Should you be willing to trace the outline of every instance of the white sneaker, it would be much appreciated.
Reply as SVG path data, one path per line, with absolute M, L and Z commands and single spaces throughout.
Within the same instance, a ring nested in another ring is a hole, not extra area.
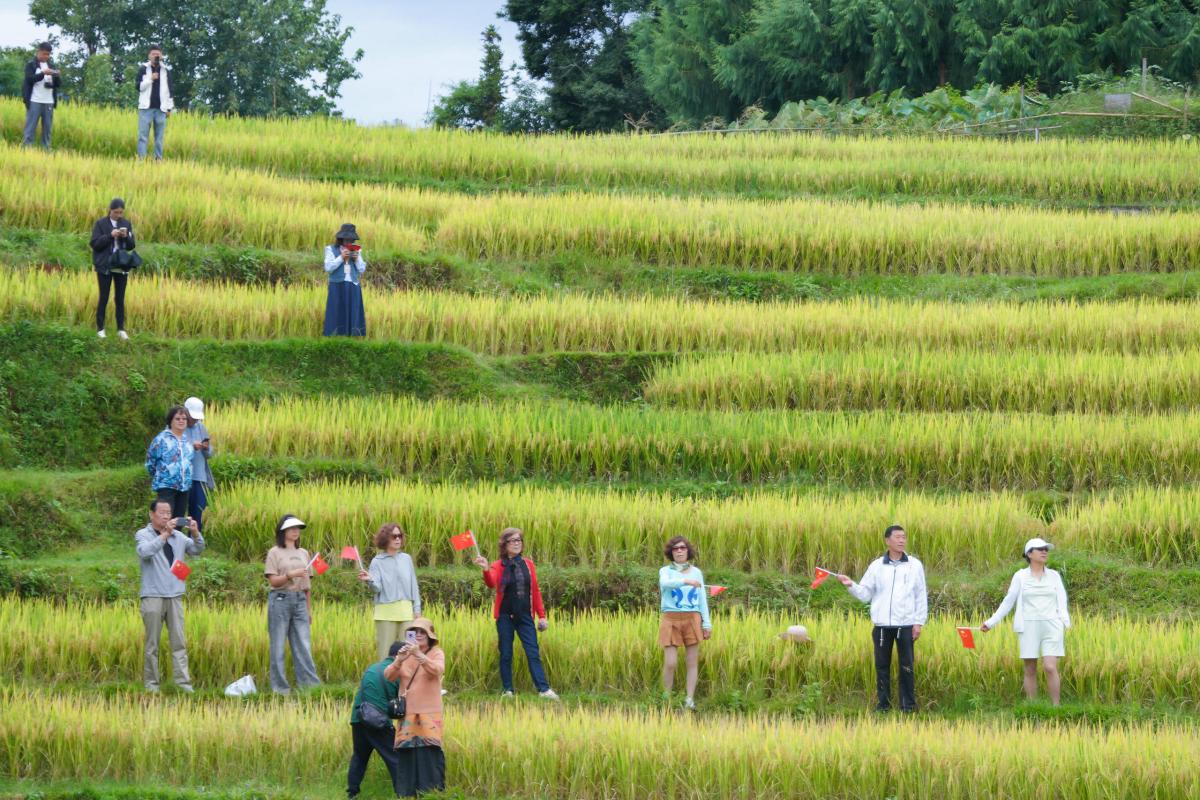
M 126 331 L 122 330 L 118 330 L 118 338 L 121 340 L 128 340 L 129 336 Z
M 686 697 L 684 706 L 685 710 L 694 711 L 696 708 L 694 700 L 692 697 Z
M 547 690 L 539 693 L 540 696 L 545 699 L 555 701 L 560 701 L 559 696 L 551 689 L 547 689 Z
M 514 691 L 506 691 L 501 694 L 502 699 L 510 699 L 515 697 Z
M 107 336 L 105 329 L 100 329 L 97 333 L 98 338 L 99 338 L 103 339 L 108 337 Z

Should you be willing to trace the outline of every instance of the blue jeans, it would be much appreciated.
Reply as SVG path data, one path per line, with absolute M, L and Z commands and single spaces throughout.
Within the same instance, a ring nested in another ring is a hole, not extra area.
M 513 646 L 514 634 L 520 638 L 533 682 L 540 693 L 550 689 L 540 657 L 536 628 L 532 615 L 528 612 L 512 615 L 501 613 L 496 622 L 499 644 L 501 680 L 505 691 L 513 691 L 513 675 L 512 666 L 514 650 Z
M 163 142 L 167 121 L 167 113 L 159 109 L 138 109 L 138 133 L 137 152 L 139 160 L 146 156 L 151 127 L 154 127 L 154 152 L 155 158 L 161 160 L 163 156 Z
M 269 673 L 271 687 L 276 693 L 287 694 L 290 690 L 285 671 L 285 644 L 290 646 L 297 684 L 302 688 L 320 685 L 312 655 L 310 621 L 305 593 L 300 591 L 290 592 L 273 590 L 269 593 L 268 606 L 269 653 L 270 668 Z
M 206 487 L 204 482 L 198 481 L 193 481 L 191 490 L 188 495 L 188 515 L 197 521 L 198 528 L 203 532 L 203 526 L 202 515 L 207 506 Z
M 42 144 L 46 149 L 50 149 L 54 108 L 53 104 L 33 102 L 29 102 L 23 135 L 23 144 L 28 146 L 33 144 L 38 122 L 40 119 L 42 128 Z

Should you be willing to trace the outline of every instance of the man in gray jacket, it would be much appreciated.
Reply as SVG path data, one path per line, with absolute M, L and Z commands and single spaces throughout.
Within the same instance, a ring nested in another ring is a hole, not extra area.
M 205 542 L 194 519 L 187 518 L 186 534 L 176 529 L 170 502 L 156 499 L 150 506 L 149 524 L 135 534 L 136 550 L 140 560 L 141 579 L 140 606 L 145 633 L 143 678 L 146 689 L 151 692 L 159 692 L 158 651 L 162 628 L 165 622 L 172 656 L 174 682 L 181 690 L 189 693 L 193 691 L 187 659 L 182 602 L 187 583 L 175 573 L 185 570 L 174 565 L 184 565 L 187 555 L 198 555 L 205 549 Z
M 877 683 L 877 711 L 888 711 L 891 705 L 891 662 L 893 645 L 899 655 L 899 682 L 901 711 L 916 712 L 914 661 L 914 644 L 919 637 L 928 615 L 925 574 L 921 562 L 905 551 L 907 541 L 904 529 L 897 524 L 886 529 L 883 537 L 888 551 L 870 564 L 860 583 L 856 583 L 847 576 L 837 576 L 854 597 L 870 605 L 870 614 L 873 624 L 872 637 Z

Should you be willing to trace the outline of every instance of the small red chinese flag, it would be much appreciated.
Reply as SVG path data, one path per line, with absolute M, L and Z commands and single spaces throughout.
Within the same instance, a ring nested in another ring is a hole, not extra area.
M 725 591 L 727 588 L 726 586 L 716 585 L 708 585 L 708 588 L 710 596 L 715 596 Z
M 474 536 L 472 531 L 468 530 L 460 534 L 451 537 L 450 541 L 455 550 L 459 551 L 474 547 L 476 544 Z
M 175 560 L 170 569 L 171 573 L 181 581 L 186 581 L 192 570 L 182 560 Z
M 322 558 L 320 552 L 312 559 L 312 567 L 317 575 L 323 575 L 330 568 L 328 563 Z
M 344 546 L 340 555 L 341 559 L 345 560 L 362 561 L 356 546 Z
M 968 627 L 959 627 L 956 629 L 963 647 L 969 649 L 975 649 L 975 643 L 972 629 Z
M 811 589 L 816 589 L 822 582 L 834 573 L 818 567 L 815 570 L 815 578 L 811 584 Z

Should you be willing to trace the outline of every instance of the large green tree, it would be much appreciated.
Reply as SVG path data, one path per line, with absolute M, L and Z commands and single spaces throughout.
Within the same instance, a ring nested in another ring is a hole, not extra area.
M 428 122 L 436 127 L 455 127 L 467 129 L 483 129 L 496 127 L 503 109 L 505 76 L 502 64 L 503 53 L 500 44 L 501 38 L 494 25 L 489 25 L 482 34 L 483 48 L 479 77 L 477 81 L 461 81 L 453 85 L 448 93 L 439 98 L 430 113 Z
M 646 91 L 632 60 L 629 26 L 646 7 L 651 0 L 507 0 L 501 15 L 516 24 L 526 70 L 534 78 L 546 81 L 550 116 L 555 127 L 564 130 L 592 131 L 618 129 L 627 120 L 640 120 L 645 116 L 653 117 L 657 110 Z
M 333 114 L 342 82 L 359 76 L 354 65 L 362 56 L 361 50 L 348 55 L 345 50 L 352 29 L 342 27 L 340 17 L 327 11 L 325 0 L 189 0 L 185 2 L 167 2 L 163 0 L 31 0 L 30 15 L 36 22 L 58 27 L 66 39 L 78 45 L 85 60 L 104 50 L 111 56 L 111 81 L 123 82 L 130 66 L 144 60 L 149 43 L 161 44 L 172 69 L 172 91 L 178 105 L 240 115 L 300 114 Z M 84 68 L 83 73 L 91 78 L 97 71 Z M 100 90 L 84 86 L 92 94 Z

